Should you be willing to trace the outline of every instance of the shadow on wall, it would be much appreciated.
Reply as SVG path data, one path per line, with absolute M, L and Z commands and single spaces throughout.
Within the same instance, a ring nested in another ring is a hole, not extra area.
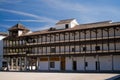
M 116 75 L 118 76 L 114 76 L 110 78 L 104 80 L 120 80 L 120 75 Z

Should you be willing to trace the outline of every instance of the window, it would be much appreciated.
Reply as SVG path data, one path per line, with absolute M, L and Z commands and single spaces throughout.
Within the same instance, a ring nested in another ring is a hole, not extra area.
M 100 46 L 96 46 L 95 49 L 96 51 L 100 50 Z
M 51 53 L 55 53 L 56 51 L 56 49 L 55 48 L 51 48 L 50 52 L 51 50 Z
M 72 52 L 75 52 L 75 48 L 72 48 Z
M 83 47 L 83 51 L 86 51 L 86 47 Z
M 55 68 L 55 62 L 50 62 L 50 68 Z
M 69 28 L 69 25 L 67 23 L 65 26 L 65 29 Z

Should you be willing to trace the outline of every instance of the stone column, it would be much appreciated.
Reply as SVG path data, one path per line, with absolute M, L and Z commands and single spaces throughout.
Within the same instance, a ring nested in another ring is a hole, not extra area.
M 26 61 L 24 63 L 25 69 L 24 69 L 26 72 L 27 68 L 27 58 L 26 56 L 24 61 Z
M 11 58 L 11 70 L 13 70 L 13 58 Z
M 10 70 L 10 56 L 7 60 L 7 70 Z
M 18 70 L 18 58 L 16 58 L 16 70 Z

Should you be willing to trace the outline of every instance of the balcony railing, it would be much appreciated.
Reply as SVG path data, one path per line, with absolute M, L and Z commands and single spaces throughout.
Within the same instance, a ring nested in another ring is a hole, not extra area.
M 39 53 L 34 53 L 30 52 L 26 54 L 26 52 L 14 53 L 4 53 L 4 55 L 21 55 L 32 56 L 45 55 L 58 55 L 71 54 L 101 54 L 102 53 L 103 54 L 108 53 L 106 54 L 110 53 L 117 54 L 114 52 L 120 52 L 120 50 L 101 50 L 97 51 L 93 50 L 94 51 L 80 51 L 72 52 L 66 51 L 65 53 L 65 51 L 53 53 L 47 52 L 43 53 L 45 52 Z
M 4 47 L 9 47 L 7 46 L 11 47 L 12 47 L 16 46 L 14 47 L 18 46 L 29 45 L 35 45 L 44 44 L 57 43 L 69 42 L 82 41 L 86 41 L 99 40 L 112 39 L 116 38 L 114 39 L 120 38 L 120 36 L 117 36 L 113 37 L 115 36 L 111 36 L 109 37 L 105 37 L 101 38 L 103 37 L 93 38 L 89 38 L 83 39 L 85 38 L 79 39 L 74 39 L 76 40 L 72 39 L 68 40 L 67 38 L 67 40 L 63 40 L 51 41 L 40 42 L 36 42 L 32 43 L 33 42 L 29 43 L 25 43 L 20 45 L 16 44 L 18 45 L 11 45 L 13 44 L 7 45 L 9 46 L 4 45 Z

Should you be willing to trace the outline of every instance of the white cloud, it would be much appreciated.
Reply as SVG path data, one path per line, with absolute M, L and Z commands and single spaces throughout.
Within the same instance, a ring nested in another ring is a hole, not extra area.
M 71 1 L 72 2 L 68 1 L 70 2 L 63 0 L 41 0 L 52 8 L 59 10 L 65 10 L 67 12 L 72 12 L 68 14 L 71 15 L 76 16 L 78 17 L 76 18 L 80 18 L 81 21 L 86 22 L 96 21 L 102 19 L 100 20 L 104 19 L 102 20 L 111 19 L 118 19 L 118 17 L 120 16 L 119 12 L 120 14 L 120 10 L 116 7 L 112 5 L 106 4 L 108 5 L 103 5 L 103 6 L 95 4 L 96 5 L 92 4 L 94 5 L 88 4 L 86 4 L 78 2 L 79 3 L 75 2 Z M 75 15 L 74 14 L 75 12 Z
M 18 20 L 6 19 L 3 21 L 8 21 L 15 22 L 13 21 L 17 22 L 15 21 L 24 22 L 46 22 L 43 20 L 20 20 L 22 19 Z
M 45 25 L 40 27 L 34 28 L 36 27 L 31 27 L 29 28 L 33 31 L 43 30 L 48 29 L 53 26 L 50 24 Z
M 33 14 L 20 11 L 12 10 L 4 9 L 0 8 L 0 11 L 2 11 L 6 12 L 20 15 L 25 16 L 31 17 L 43 22 L 52 23 L 54 23 L 58 20 L 56 20 L 49 18 L 44 17 Z
M 13 1 L 9 0 L 0 0 L 1 5 L 3 3 L 11 3 L 9 4 L 19 3 L 23 1 L 21 0 L 11 0 Z
M 9 25 L 1 24 L 0 23 L 0 27 L 7 28 L 11 27 Z
M 77 3 L 76 1 L 76 3 L 72 1 L 70 2 L 71 1 L 67 2 L 64 0 L 48 0 L 50 1 L 46 0 L 41 0 L 46 3 L 50 6 L 54 8 L 65 9 L 65 10 L 76 11 L 84 13 L 95 11 L 102 12 L 111 12 L 113 13 L 120 10 L 110 5 L 102 6 L 94 5 L 90 5 L 81 3 Z
M 62 9 L 68 10 L 72 11 L 70 10 L 75 11 L 82 11 L 82 12 L 90 10 L 87 8 L 87 7 L 81 4 L 75 3 L 65 2 L 65 0 L 48 0 L 50 1 L 46 0 L 41 0 L 44 2 L 50 6 L 50 7 Z

